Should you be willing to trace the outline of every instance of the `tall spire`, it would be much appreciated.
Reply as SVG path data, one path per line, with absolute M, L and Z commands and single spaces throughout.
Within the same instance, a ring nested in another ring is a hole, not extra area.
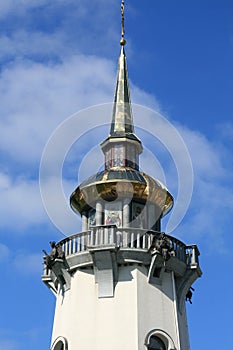
M 112 136 L 125 136 L 125 134 L 134 134 L 134 128 L 132 115 L 129 86 L 127 66 L 125 52 L 124 47 L 122 44 L 121 52 L 119 57 L 118 66 L 117 80 L 115 92 L 113 111 L 111 127 L 110 134 Z
M 113 167 L 128 167 L 139 170 L 139 155 L 142 151 L 142 146 L 141 142 L 134 133 L 134 126 L 131 106 L 129 85 L 126 58 L 124 47 L 126 43 L 125 37 L 124 16 L 124 0 L 122 0 L 121 7 L 121 41 L 120 39 L 121 50 L 118 62 L 118 66 L 117 79 L 114 100 L 112 118 L 109 136 L 101 143 L 102 150 L 105 155 L 105 169 L 109 169 Z
M 120 39 L 121 50 L 118 62 L 118 67 L 117 80 L 115 92 L 113 111 L 111 127 L 110 132 L 110 137 L 124 137 L 137 138 L 134 134 L 134 129 L 132 113 L 130 95 L 128 76 L 126 57 L 124 47 L 126 43 L 125 36 L 124 13 L 125 15 L 124 6 L 124 0 L 122 0 L 121 7 L 121 17 L 122 15 L 121 25 L 122 29 L 121 34 L 121 41 Z

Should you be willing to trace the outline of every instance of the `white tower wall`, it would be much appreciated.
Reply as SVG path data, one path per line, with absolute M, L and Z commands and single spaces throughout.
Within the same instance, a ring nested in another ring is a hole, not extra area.
M 83 271 L 77 271 L 71 281 L 71 289 L 64 294 L 63 296 L 61 290 L 57 297 L 52 343 L 60 336 L 66 338 L 71 349 L 79 349 L 92 350 L 94 345 L 96 350 L 107 350 L 111 346 L 111 350 L 123 349 L 128 350 L 134 349 L 141 350 L 145 349 L 145 339 L 149 332 L 155 330 L 165 337 L 170 341 L 169 349 L 175 348 L 179 350 L 179 334 L 177 308 L 173 293 L 172 272 L 165 273 L 161 287 L 157 285 L 152 285 L 147 282 L 147 271 L 145 267 L 135 266 L 124 266 L 119 269 L 119 278 L 115 290 L 115 296 L 108 298 L 98 298 L 98 286 L 95 282 L 95 278 L 92 269 Z M 188 349 L 189 345 L 185 342 L 182 349 Z
M 184 299 L 184 294 L 192 282 L 201 274 L 198 264 L 194 265 L 194 259 L 187 259 L 193 263 L 189 266 L 175 256 L 165 262 L 160 254 L 151 255 L 146 246 L 138 249 L 130 247 L 113 248 L 113 246 L 96 246 L 95 249 L 85 246 L 84 251 L 72 251 L 73 241 L 78 238 L 73 236 L 68 245 L 64 242 L 67 251 L 66 262 L 57 259 L 51 271 L 46 269 L 42 278 L 57 297 L 51 346 L 51 350 L 90 350 L 94 348 L 98 350 L 116 350 L 120 349 L 129 350 L 146 350 L 151 335 L 157 335 L 164 343 L 167 350 L 189 350 L 189 342 Z M 56 345 L 59 339 L 64 339 L 64 348 Z M 161 269 L 160 276 L 153 275 L 156 268 Z M 112 258 L 107 267 L 108 256 Z M 109 234 L 113 234 L 113 229 L 109 229 Z M 192 255 L 197 255 L 193 248 Z

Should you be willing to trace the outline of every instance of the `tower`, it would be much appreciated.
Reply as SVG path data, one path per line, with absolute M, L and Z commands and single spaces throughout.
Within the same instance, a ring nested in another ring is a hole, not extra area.
M 192 284 L 201 274 L 198 260 L 199 252 L 196 245 L 187 245 L 175 238 L 161 232 L 161 220 L 173 207 L 173 197 L 162 183 L 139 170 L 139 157 L 143 150 L 141 141 L 135 134 L 131 106 L 125 50 L 124 23 L 124 1 L 122 1 L 122 34 L 116 86 L 110 132 L 108 136 L 101 144 L 106 167 L 80 184 L 71 195 L 70 200 L 71 208 L 82 217 L 82 232 L 70 236 L 57 243 L 51 242 L 52 252 L 45 257 L 45 266 L 42 280 L 56 296 L 56 305 L 51 346 L 51 350 L 101 350 L 144 350 L 148 349 L 167 350 L 189 350 L 189 343 L 185 303 L 185 298 Z

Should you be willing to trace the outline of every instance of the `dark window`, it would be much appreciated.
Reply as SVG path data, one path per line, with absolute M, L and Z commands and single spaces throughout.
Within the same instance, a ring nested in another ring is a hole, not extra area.
M 59 341 L 56 345 L 54 349 L 55 350 L 64 350 L 64 345 L 62 341 Z
M 154 270 L 153 277 L 158 278 L 160 277 L 160 275 L 162 268 L 160 267 L 156 267 Z
M 158 337 L 153 335 L 153 336 L 150 337 L 150 341 L 148 346 L 148 350 L 166 350 L 166 348 L 164 342 Z

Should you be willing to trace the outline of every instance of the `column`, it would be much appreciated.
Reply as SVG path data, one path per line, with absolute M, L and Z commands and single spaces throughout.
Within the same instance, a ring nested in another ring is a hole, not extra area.
M 102 218 L 103 209 L 103 205 L 99 200 L 96 204 L 96 226 L 98 226 L 103 225 Z
M 85 232 L 88 230 L 88 214 L 85 210 L 83 213 L 82 211 L 82 231 Z
M 129 199 L 125 198 L 123 202 L 123 224 L 122 226 L 126 228 L 130 227 L 129 226 L 130 218 L 130 210 Z

